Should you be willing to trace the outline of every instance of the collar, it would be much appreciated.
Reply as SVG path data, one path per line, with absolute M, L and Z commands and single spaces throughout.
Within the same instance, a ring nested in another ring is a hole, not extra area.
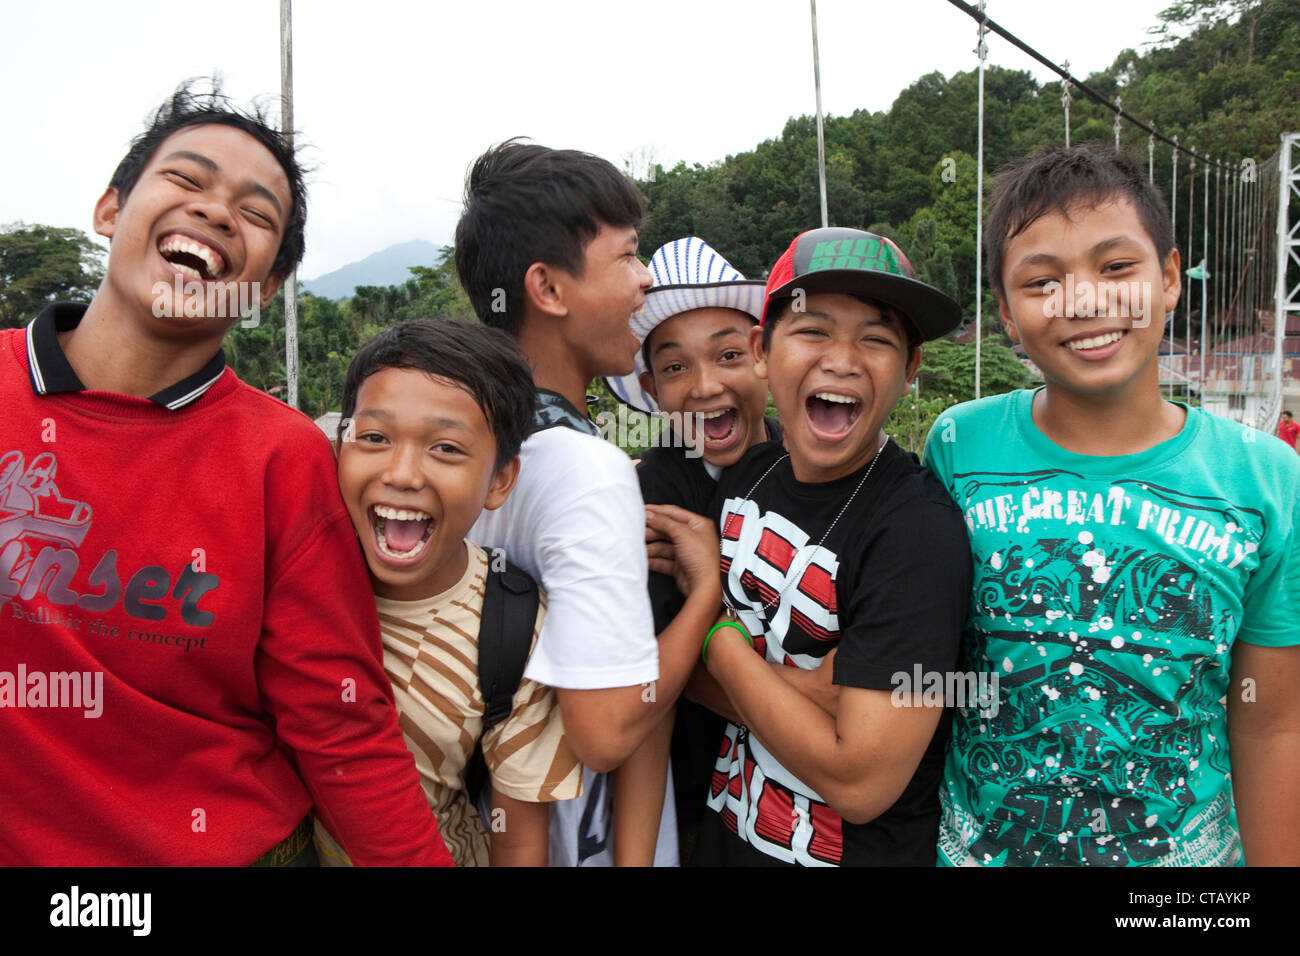
M 531 434 L 554 427 L 563 426 L 595 436 L 600 434 L 599 430 L 589 418 L 582 414 L 562 395 L 548 389 L 537 388 L 536 392 L 537 406 L 534 413 Z
M 26 328 L 25 340 L 31 383 L 35 395 L 46 395 L 87 390 L 69 363 L 57 337 L 58 333 L 76 328 L 84 316 L 86 304 L 56 303 L 45 308 Z M 222 376 L 226 367 L 224 351 L 219 349 L 209 362 L 197 372 L 149 397 L 150 401 L 176 411 L 193 404 Z

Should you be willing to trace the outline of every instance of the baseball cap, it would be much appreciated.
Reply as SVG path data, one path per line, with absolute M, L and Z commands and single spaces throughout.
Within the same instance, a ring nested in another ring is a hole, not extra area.
M 961 320 L 961 309 L 953 299 L 937 289 L 916 279 L 911 263 L 892 240 L 863 230 L 839 227 L 825 227 L 806 231 L 797 236 L 771 269 L 766 286 L 766 299 L 760 323 L 765 323 L 774 303 L 793 297 L 799 289 L 805 293 L 836 292 L 867 297 L 894 307 L 911 321 L 923 341 L 939 338 L 956 328 Z

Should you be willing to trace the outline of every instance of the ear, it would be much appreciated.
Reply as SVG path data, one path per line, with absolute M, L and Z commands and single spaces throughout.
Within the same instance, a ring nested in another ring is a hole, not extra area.
M 1163 294 L 1166 315 L 1171 314 L 1175 309 L 1181 294 L 1181 257 L 1178 248 L 1173 248 L 1162 267 Z
M 905 379 L 903 388 L 900 394 L 900 398 L 910 390 L 918 372 L 922 357 L 921 350 L 921 346 L 917 346 L 911 353 L 905 372 Z
M 274 272 L 268 275 L 266 279 L 259 284 L 260 295 L 259 306 L 264 307 L 268 306 L 279 290 L 285 278 L 285 274 Z
M 1013 317 L 1004 297 L 1000 295 L 995 295 L 998 305 L 998 311 L 1004 330 L 1013 343 L 1020 343 L 1019 334 Z
M 104 192 L 95 205 L 93 217 L 93 227 L 96 233 L 110 239 L 114 234 L 116 223 L 120 210 L 120 203 L 117 189 L 110 186 Z
M 519 474 L 521 461 L 517 455 L 500 468 L 493 477 L 484 506 L 485 510 L 495 510 L 502 506 L 515 486 Z
M 654 376 L 649 371 L 640 373 L 638 380 L 643 390 L 657 403 L 659 402 Z
M 558 271 L 541 262 L 534 262 L 529 267 L 524 276 L 523 284 L 526 303 L 544 314 L 562 318 L 568 314 L 568 309 L 563 300 L 562 290 L 557 286 Z
M 749 331 L 749 348 L 754 361 L 755 374 L 762 379 L 767 380 L 767 368 L 766 355 L 762 347 L 762 338 L 763 330 L 761 326 L 756 325 Z

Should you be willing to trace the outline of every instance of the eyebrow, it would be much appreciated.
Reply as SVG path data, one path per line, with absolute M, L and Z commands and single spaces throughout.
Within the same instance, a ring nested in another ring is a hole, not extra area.
M 220 168 L 217 163 L 210 158 L 198 153 L 186 150 L 179 150 L 169 154 L 164 158 L 163 163 L 178 160 L 187 160 L 202 167 L 211 173 L 215 174 L 219 172 Z M 269 188 L 252 180 L 246 180 L 242 185 L 243 189 L 261 196 L 273 205 L 279 215 L 283 216 L 283 209 L 279 200 Z
M 1138 245 L 1137 241 L 1128 236 L 1115 236 L 1103 240 L 1094 245 L 1089 252 L 1093 255 L 1104 253 L 1121 246 Z M 1033 265 L 1056 264 L 1060 262 L 1059 258 L 1049 253 L 1037 253 L 1025 257 L 1020 261 L 1019 266 Z
M 443 416 L 430 415 L 423 419 L 425 423 L 436 428 L 445 428 L 470 433 L 474 430 L 466 423 L 460 420 Z M 359 419 L 366 416 L 370 416 L 389 421 L 393 420 L 396 416 L 391 412 L 385 409 L 364 409 L 356 412 L 354 418 Z
M 740 330 L 735 328 L 724 328 L 716 331 L 709 336 L 710 341 L 734 335 L 744 337 L 744 333 Z M 661 343 L 653 348 L 650 354 L 656 356 L 664 350 L 670 348 L 682 348 L 681 344 L 675 341 L 670 340 Z
M 865 325 L 876 326 L 891 330 L 896 330 L 896 323 L 888 320 L 882 317 L 878 319 L 874 318 L 866 320 Z M 813 310 L 805 310 L 794 315 L 811 317 L 828 321 L 834 321 L 833 317 L 827 313 Z

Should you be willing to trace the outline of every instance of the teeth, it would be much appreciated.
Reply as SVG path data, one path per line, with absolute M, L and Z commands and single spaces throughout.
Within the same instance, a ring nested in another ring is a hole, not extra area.
M 378 517 L 403 521 L 420 520 L 429 520 L 432 516 L 422 511 L 414 510 L 399 509 L 377 504 L 373 510 Z
M 858 400 L 853 397 L 825 392 L 817 393 L 813 396 L 828 402 L 850 404 L 857 404 Z
M 160 251 L 164 254 L 181 252 L 198 257 L 205 263 L 208 276 L 214 277 L 220 273 L 223 261 L 218 253 L 203 244 L 178 236 L 172 236 L 166 238 L 160 245 Z M 175 266 L 187 275 L 194 271 L 180 266 Z M 203 278 L 196 273 L 194 278 Z
M 200 281 L 203 278 L 198 271 L 186 265 L 179 263 L 172 263 L 173 267 L 186 276 Z
M 377 536 L 377 541 L 379 550 L 386 555 L 395 558 L 406 558 L 415 554 L 424 548 L 428 540 L 427 536 L 411 549 L 405 552 L 399 552 L 394 550 L 388 546 L 385 537 L 381 529 Z
M 701 419 L 706 420 L 711 420 L 733 411 L 731 408 L 726 408 L 710 412 L 698 413 Z
M 1090 338 L 1066 342 L 1065 345 L 1072 350 L 1081 350 L 1098 348 L 1112 343 L 1122 338 L 1124 333 L 1120 331 L 1117 331 Z

